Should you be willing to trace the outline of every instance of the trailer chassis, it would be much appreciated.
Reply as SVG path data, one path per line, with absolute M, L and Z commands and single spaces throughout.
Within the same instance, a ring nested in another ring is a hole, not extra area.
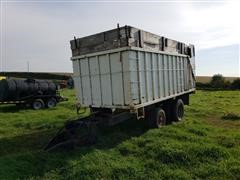
M 56 134 L 43 148 L 44 151 L 51 151 L 58 148 L 62 148 L 71 149 L 77 146 L 87 146 L 96 143 L 98 136 L 98 131 L 104 127 L 110 127 L 132 118 L 142 119 L 146 119 L 150 128 L 157 128 L 161 127 L 170 121 L 178 121 L 182 120 L 184 111 L 183 106 L 184 104 L 189 105 L 189 93 L 173 98 L 143 107 L 138 107 L 137 111 L 131 112 L 131 110 L 123 110 L 112 112 L 112 110 L 108 108 L 102 108 L 90 107 L 91 111 L 89 116 L 67 121 L 62 129 L 59 130 Z

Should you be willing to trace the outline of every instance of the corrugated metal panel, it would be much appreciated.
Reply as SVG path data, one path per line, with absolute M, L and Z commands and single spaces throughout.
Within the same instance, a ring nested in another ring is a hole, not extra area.
M 94 57 L 89 58 L 89 64 L 90 68 L 89 66 L 90 74 L 91 89 L 92 97 L 92 103 L 93 105 L 97 105 L 101 104 L 101 94 L 100 81 L 99 70 L 98 57 L 94 56 Z
M 194 82 L 190 70 L 190 66 L 187 57 L 177 55 L 173 55 L 142 51 L 134 50 L 121 50 L 120 52 L 116 51 L 100 54 L 88 55 L 87 57 L 83 57 L 73 61 L 74 79 L 76 86 L 78 99 L 83 105 L 88 106 L 122 108 L 128 108 L 133 105 L 147 104 L 179 94 L 194 88 Z
M 138 72 L 138 57 L 137 52 L 133 51 L 132 50 L 129 54 L 129 67 L 127 67 L 125 68 L 129 69 L 130 75 L 130 89 L 131 93 L 130 94 L 130 98 L 132 99 L 131 103 L 138 104 L 140 99 L 140 91 L 139 86 L 140 84 Z
M 122 71 L 123 73 L 122 67 L 121 52 L 117 53 L 110 54 L 110 69 L 112 84 L 112 89 L 113 95 L 112 93 L 113 99 L 113 104 L 116 105 L 124 105 L 124 89 L 123 82 Z
M 102 94 L 102 106 L 108 105 L 112 105 L 112 89 L 110 73 L 110 64 L 109 55 L 107 54 L 105 55 L 100 55 L 99 57 L 100 73 L 101 79 L 100 77 L 101 82 Z
M 141 96 L 141 103 L 147 102 L 147 98 L 146 85 L 146 81 L 145 70 L 144 66 L 145 68 L 145 63 L 144 52 L 138 52 L 138 56 L 139 54 L 138 58 L 139 74 L 138 72 L 139 78 L 140 90 L 141 94 L 140 92 Z
M 130 77 L 130 73 L 133 72 L 129 70 L 130 66 L 130 60 L 131 62 L 130 56 L 128 51 L 122 51 L 121 53 L 121 57 L 122 65 L 121 63 L 122 69 L 123 82 L 124 92 L 124 98 L 125 98 L 124 100 L 125 104 L 123 105 L 127 105 L 130 104 L 135 97 L 136 96 L 131 95 L 131 89 L 132 89 L 130 85 L 131 78 Z
M 158 54 L 154 53 L 152 55 L 152 64 L 153 80 L 153 85 L 154 95 L 154 99 L 158 99 L 159 97 L 159 73 L 158 62 L 157 55 Z
M 163 87 L 164 79 L 164 73 L 163 60 L 163 56 L 162 54 L 158 54 L 158 65 L 159 79 L 159 85 L 160 93 L 159 97 L 161 98 L 164 97 L 164 85 Z
M 77 61 L 73 61 L 73 70 L 74 74 L 73 75 L 73 79 L 75 83 L 76 95 L 79 103 L 80 101 L 81 105 L 83 102 L 81 97 L 83 97 L 82 92 L 81 79 L 79 78 L 80 76 L 80 71 L 79 60 L 75 60 Z
M 83 91 L 83 97 L 82 95 L 83 103 L 84 104 L 92 104 L 92 97 L 91 99 L 92 89 L 91 87 L 90 76 L 88 62 L 89 62 L 88 60 L 90 59 L 86 58 L 85 59 L 81 59 L 80 62 L 81 79 L 82 86 L 83 88 L 82 87 Z

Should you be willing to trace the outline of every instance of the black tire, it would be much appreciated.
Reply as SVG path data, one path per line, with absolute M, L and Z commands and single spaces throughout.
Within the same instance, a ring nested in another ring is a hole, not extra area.
M 51 98 L 47 100 L 46 105 L 47 108 L 52 108 L 56 106 L 57 104 L 57 102 L 55 98 Z
M 157 107 L 153 109 L 149 112 L 148 117 L 149 128 L 159 128 L 165 125 L 166 125 L 166 117 L 165 112 L 162 108 L 158 107 Z
M 38 110 L 43 108 L 44 107 L 44 103 L 42 99 L 37 99 L 32 103 L 32 107 L 34 110 Z
M 172 114 L 173 118 L 174 119 L 172 120 L 177 122 L 182 120 L 184 115 L 184 104 L 182 100 L 183 99 L 177 99 L 174 104 Z

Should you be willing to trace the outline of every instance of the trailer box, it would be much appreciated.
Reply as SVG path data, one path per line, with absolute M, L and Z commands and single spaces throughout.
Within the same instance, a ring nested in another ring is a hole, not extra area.
M 161 42 L 162 37 L 131 27 L 131 34 L 126 30 L 127 36 L 123 35 L 127 26 L 113 30 L 82 38 L 71 40 L 73 69 L 74 74 L 73 77 L 79 103 L 83 106 L 118 109 L 128 109 L 133 110 L 166 100 L 172 98 L 195 91 L 194 62 L 194 47 L 185 45 L 182 51 L 178 51 L 178 45 L 183 43 L 168 39 L 171 43 L 167 45 L 165 43 L 165 48 L 161 48 L 161 44 L 150 46 L 154 42 Z M 135 37 L 134 32 L 142 32 L 144 39 L 143 44 L 134 42 L 133 38 L 130 42 L 130 37 Z M 105 34 L 105 41 L 103 37 L 101 44 L 99 39 L 96 43 L 93 39 L 97 39 L 101 34 Z M 112 42 L 118 42 L 118 45 L 112 44 L 106 44 L 106 41 L 110 42 L 112 36 Z M 121 39 L 117 40 L 119 32 L 121 38 L 125 37 L 125 40 Z M 130 43 L 122 44 L 127 39 Z M 72 46 L 79 48 L 76 51 Z

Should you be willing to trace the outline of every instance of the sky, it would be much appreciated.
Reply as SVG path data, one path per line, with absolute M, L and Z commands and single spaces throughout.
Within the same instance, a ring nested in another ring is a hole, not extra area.
M 20 1 L 0 0 L 1 9 L 1 26 L 0 71 L 27 71 L 29 66 L 29 71 L 40 72 L 72 72 L 72 65 L 70 60 L 71 54 L 70 46 L 69 42 L 74 36 L 81 37 L 116 28 L 117 24 L 124 25 L 129 25 L 160 35 L 187 43 L 195 44 L 196 52 L 196 75 L 209 76 L 220 73 L 226 76 L 240 76 L 240 61 L 239 57 L 240 45 L 240 25 L 239 21 L 240 13 L 240 1 L 211 1 L 207 0 L 199 1 L 145 1 L 56 1 Z

